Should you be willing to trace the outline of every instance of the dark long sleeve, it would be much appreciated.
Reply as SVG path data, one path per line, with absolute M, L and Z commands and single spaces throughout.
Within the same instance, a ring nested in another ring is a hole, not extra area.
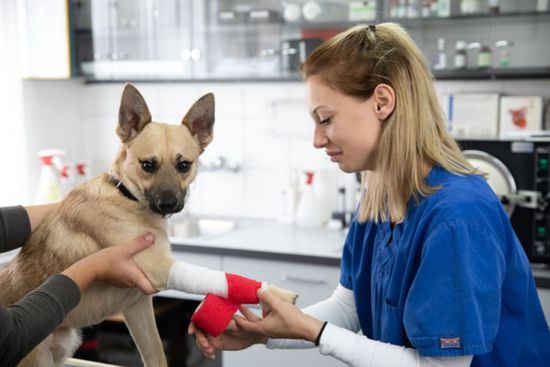
M 60 324 L 65 317 L 80 301 L 80 290 L 74 281 L 65 275 L 59 274 L 52 276 L 37 289 L 29 293 L 18 302 L 6 308 L 0 306 L 0 366 L 14 366 Z M 30 234 L 30 222 L 26 210 L 22 207 L 12 207 L 8 208 L 0 208 L 0 253 L 22 246 Z
M 31 226 L 27 211 L 21 206 L 14 206 L 12 207 L 6 207 L 0 208 L 0 253 L 9 251 L 22 246 L 30 236 L 31 232 Z
M 69 312 L 80 302 L 80 291 L 76 284 L 67 276 L 58 274 L 49 278 L 42 286 L 28 294 L 16 304 L 6 308 L 0 308 L 0 366 L 14 366 L 58 326 Z

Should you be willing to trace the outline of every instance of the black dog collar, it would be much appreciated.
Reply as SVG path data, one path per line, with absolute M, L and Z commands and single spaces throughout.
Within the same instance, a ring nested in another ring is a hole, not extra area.
M 134 201 L 138 201 L 136 197 L 123 185 L 122 181 L 114 177 L 111 170 L 110 169 L 108 173 L 111 181 L 119 190 L 123 195 L 129 199 Z

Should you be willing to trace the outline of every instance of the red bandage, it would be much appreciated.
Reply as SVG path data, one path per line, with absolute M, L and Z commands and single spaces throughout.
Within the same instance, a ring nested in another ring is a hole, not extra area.
M 225 329 L 231 320 L 233 315 L 237 310 L 239 308 L 240 304 L 224 298 L 222 298 L 212 294 L 208 294 L 205 298 L 200 308 L 192 315 L 191 320 L 195 325 L 209 334 L 215 337 L 219 336 Z
M 226 276 L 228 288 L 228 299 L 234 302 L 241 304 L 255 304 L 259 303 L 259 300 L 257 294 L 258 289 L 261 288 L 262 283 L 251 279 L 234 274 L 226 273 Z

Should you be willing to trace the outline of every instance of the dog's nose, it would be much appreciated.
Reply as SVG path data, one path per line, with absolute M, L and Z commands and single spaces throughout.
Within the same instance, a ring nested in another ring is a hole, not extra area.
M 167 193 L 165 192 L 160 195 L 157 200 L 157 206 L 160 211 L 167 214 L 175 212 L 176 209 L 178 205 L 178 200 L 175 195 L 171 193 Z

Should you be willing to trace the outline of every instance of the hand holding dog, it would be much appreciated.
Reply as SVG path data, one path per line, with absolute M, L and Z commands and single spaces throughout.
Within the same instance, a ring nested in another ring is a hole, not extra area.
M 143 273 L 136 265 L 131 257 L 152 245 L 154 241 L 154 237 L 151 233 L 147 233 L 131 240 L 121 245 L 105 248 L 91 255 L 80 260 L 65 270 L 62 274 L 68 276 L 75 282 L 82 292 L 88 288 L 93 281 L 100 281 L 108 283 L 117 287 L 124 288 L 138 287 L 145 294 L 152 294 L 157 292 Z

